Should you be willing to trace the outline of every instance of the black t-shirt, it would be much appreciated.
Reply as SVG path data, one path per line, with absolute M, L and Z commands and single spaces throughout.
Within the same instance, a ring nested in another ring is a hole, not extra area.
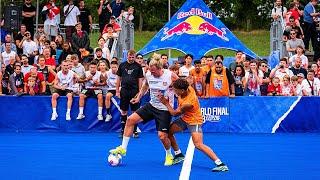
M 121 77 L 121 85 L 122 89 L 131 90 L 138 90 L 139 88 L 139 78 L 143 78 L 143 71 L 141 65 L 135 62 L 130 64 L 130 63 L 126 62 L 128 61 L 121 63 L 119 66 L 117 73 L 118 76 Z
M 22 21 L 22 23 L 26 25 L 27 26 L 33 26 L 34 23 L 33 18 L 35 17 L 24 17 Z M 25 12 L 36 12 L 36 8 L 32 5 L 29 7 L 24 4 L 22 10 Z
M 300 73 L 304 74 L 304 77 L 307 77 L 307 70 L 303 68 L 302 67 L 298 69 L 294 67 L 291 67 L 290 70 L 294 73 L 292 74 L 296 75 Z
M 229 85 L 234 84 L 235 82 L 234 76 L 232 75 L 228 68 L 225 68 L 228 81 Z M 206 84 L 210 84 L 210 80 L 212 71 L 210 68 L 210 70 L 206 76 L 206 78 L 205 82 Z
M 294 26 L 296 27 L 291 27 L 291 29 L 295 30 L 297 33 L 297 38 L 302 38 L 302 32 L 300 27 L 298 26 Z M 290 35 L 290 30 L 285 30 L 283 33 L 283 35 L 288 37 L 289 39 Z
M 100 15 L 99 16 L 99 24 L 104 24 L 109 23 L 111 15 L 111 13 L 107 7 L 110 3 L 106 1 L 102 6 L 102 11 Z M 98 8 L 100 7 L 100 3 L 97 7 Z
M 19 31 L 18 33 L 14 39 L 16 40 L 20 40 L 20 43 L 22 41 L 23 37 L 23 36 Z M 16 43 L 17 49 L 17 54 L 20 55 L 23 53 L 23 49 L 18 47 Z
M 125 4 L 123 2 L 117 3 L 115 2 L 117 1 L 114 1 L 111 3 L 112 15 L 116 17 L 116 18 L 120 16 L 122 10 L 125 10 Z
M 81 23 L 83 27 L 89 27 L 89 17 L 91 14 L 90 10 L 86 8 L 82 9 L 78 9 L 80 10 L 79 20 Z

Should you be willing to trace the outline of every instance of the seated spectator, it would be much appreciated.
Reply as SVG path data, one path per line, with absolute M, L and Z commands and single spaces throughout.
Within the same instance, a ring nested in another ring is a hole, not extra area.
M 46 37 L 45 35 L 41 35 L 38 40 L 37 43 L 38 48 L 38 52 L 39 54 L 43 54 L 43 49 L 47 47 L 47 49 L 50 45 L 50 41 L 48 42 Z
M 297 46 L 296 50 L 296 54 L 290 57 L 289 60 L 289 66 L 294 66 L 295 62 L 298 56 L 301 59 L 302 67 L 306 69 L 308 68 L 308 59 L 304 54 L 304 49 L 303 47 L 299 45 L 300 46 Z
M 55 39 L 55 42 L 57 46 L 57 50 L 58 49 L 62 50 L 63 48 L 64 43 L 64 39 L 62 35 L 60 34 L 58 34 Z
M 45 48 L 43 51 L 43 55 L 45 59 L 45 65 L 49 66 L 50 68 L 54 70 L 56 67 L 56 63 L 55 59 L 51 56 L 51 49 L 49 48 Z
M 300 57 L 296 57 L 295 59 L 295 63 L 294 64 L 290 69 L 293 73 L 295 75 L 300 74 L 298 73 L 302 73 L 306 78 L 307 74 L 307 70 L 301 65 L 302 63 L 301 59 Z
M 57 107 L 57 99 L 61 96 L 67 96 L 67 105 L 66 120 L 71 120 L 70 113 L 72 104 L 73 96 L 73 92 L 72 88 L 73 84 L 77 81 L 78 77 L 73 71 L 68 69 L 68 63 L 64 60 L 61 65 L 61 71 L 60 71 L 56 74 L 53 86 L 56 90 L 52 95 L 52 101 L 51 99 L 52 107 L 52 115 L 51 120 L 56 120 L 58 116 L 56 109 Z
M 110 23 L 113 27 L 114 32 L 118 33 L 119 32 L 123 29 L 121 27 L 117 22 L 115 16 L 111 16 L 110 21 Z
M 30 72 L 30 71 L 33 66 L 31 65 L 29 65 L 28 57 L 25 55 L 21 55 L 21 63 L 22 63 L 21 67 L 21 71 L 24 75 Z
M 294 55 L 295 53 L 296 55 L 296 50 L 298 46 L 304 47 L 303 48 L 304 50 L 305 46 L 303 40 L 297 38 L 297 34 L 295 30 L 291 30 L 290 33 L 290 38 L 286 43 L 286 49 L 289 54 L 290 57 Z
M 243 67 L 244 66 L 238 65 L 236 65 L 235 72 L 234 71 L 235 87 L 235 96 L 243 96 L 244 94 L 245 80 L 245 71 Z
M 20 30 L 17 34 L 14 39 L 15 39 L 15 46 L 16 44 L 17 51 L 16 51 L 18 55 L 21 54 L 23 54 L 23 48 L 22 50 L 21 46 L 19 46 L 21 42 L 25 36 L 26 31 L 27 33 L 26 26 L 23 24 L 20 25 Z
M 232 74 L 231 73 L 228 69 L 224 67 L 222 61 L 218 60 L 220 61 L 215 61 L 215 66 L 207 73 L 206 78 L 206 97 L 229 96 L 233 97 L 234 95 L 235 97 L 235 87 L 234 85 L 235 81 Z
M 97 72 L 97 65 L 93 62 L 91 62 L 89 66 L 89 71 L 86 71 L 85 75 L 85 79 L 79 80 L 79 82 L 83 82 L 85 83 L 85 87 L 84 88 L 81 92 L 79 102 L 79 113 L 77 117 L 78 120 L 85 118 L 84 113 L 84 107 L 85 99 L 88 97 L 97 97 L 98 101 L 98 114 L 97 119 L 100 120 L 98 121 L 103 120 L 102 112 L 103 106 L 103 99 L 102 90 L 97 86 L 97 82 L 100 82 L 100 78 L 101 74 L 98 70 Z
M 84 66 L 80 63 L 79 64 L 79 59 L 78 55 L 74 54 L 71 56 L 71 60 L 73 64 L 72 71 L 74 71 L 80 78 L 85 77 L 85 70 Z
M 4 70 L 10 74 L 10 75 L 14 73 L 14 67 L 16 62 L 14 58 L 12 57 L 11 57 L 8 65 L 6 66 L 6 70 Z M 21 65 L 18 61 L 17 63 Z
M 190 70 L 194 69 L 194 66 L 192 64 L 193 59 L 193 55 L 189 54 L 187 54 L 186 56 L 185 54 L 184 60 L 184 64 L 181 68 L 180 66 L 179 73 L 179 77 L 188 77 L 190 74 Z
M 29 31 L 25 32 L 25 35 L 17 47 L 22 48 L 23 52 L 23 54 L 27 55 L 29 60 L 29 64 L 34 64 L 34 59 L 37 54 L 38 56 L 38 47 L 36 43 L 31 39 L 31 35 Z
M 112 119 L 110 107 L 111 107 L 111 98 L 116 95 L 116 88 L 117 74 L 116 74 L 118 70 L 118 62 L 116 61 L 111 61 L 110 68 L 110 69 L 107 73 L 107 81 L 108 91 L 106 95 L 105 103 L 106 109 L 107 114 L 105 118 L 105 122 L 107 122 L 111 120 Z
M 320 81 L 319 79 L 314 77 L 315 76 L 315 72 L 311 69 L 308 70 L 307 78 L 302 81 L 302 90 L 303 96 L 319 96 L 320 94 Z
M 17 53 L 17 49 L 16 45 L 12 42 L 12 36 L 10 34 L 6 34 L 8 35 L 5 35 L 5 41 L 6 42 L 2 43 L 1 48 L 1 53 L 5 51 L 6 47 L 5 49 L 6 43 L 10 43 L 11 44 L 10 48 L 12 49 L 10 50 L 16 53 Z
M 107 71 L 110 69 L 107 69 L 107 66 L 106 61 L 102 60 L 98 62 L 98 67 L 97 65 L 98 69 L 97 70 L 101 73 L 100 80 L 101 81 L 97 82 L 97 86 L 99 86 L 103 93 L 103 95 L 107 95 L 106 94 L 108 90 L 107 81 L 108 76 L 107 75 Z
M 111 24 L 107 24 L 106 27 L 106 32 L 104 29 L 102 36 L 105 40 L 106 42 L 105 46 L 107 46 L 109 50 L 110 51 L 111 51 L 115 38 L 119 37 L 118 36 L 117 33 L 114 32 L 113 27 Z
M 45 56 L 41 55 L 40 55 L 38 60 L 37 71 L 41 73 L 42 73 L 46 85 L 46 89 L 45 94 L 47 95 L 51 95 L 53 91 L 52 87 L 53 85 L 54 80 L 56 75 L 55 71 L 51 68 L 53 67 L 51 66 L 46 65 L 46 61 Z
M 3 64 L 1 64 L 1 85 L 0 94 L 3 95 L 9 95 L 11 91 L 11 89 L 9 83 L 10 75 L 6 70 L 5 72 L 6 66 Z
M 311 68 L 315 73 L 315 78 L 316 78 L 320 79 L 320 75 L 319 66 L 315 63 L 314 62 L 311 66 Z
M 64 42 L 63 45 L 63 49 L 60 56 L 58 61 L 60 65 L 62 62 L 63 61 L 67 59 L 65 58 L 69 55 L 73 54 L 73 53 L 71 49 L 70 44 L 68 42 Z
M 284 96 L 293 96 L 295 94 L 295 90 L 291 83 L 290 78 L 288 75 L 285 75 L 283 78 L 283 84 L 281 86 L 281 95 Z
M 20 59 L 16 52 L 11 50 L 11 43 L 4 43 L 5 47 L 4 53 L 3 51 L 0 55 L 0 60 L 6 65 L 8 65 L 10 61 L 11 58 L 12 60 L 12 58 L 19 62 L 20 60 Z
M 282 0 L 276 0 L 275 2 L 275 6 L 272 10 L 271 15 L 274 20 L 274 21 L 278 21 L 282 18 L 285 18 L 287 12 L 287 8 L 283 6 L 282 5 Z
M 290 38 L 290 34 L 291 30 L 296 30 L 294 31 L 298 34 L 297 35 L 296 37 L 300 39 L 303 39 L 304 35 L 303 36 L 303 31 L 301 27 L 297 25 L 294 19 L 294 17 L 290 17 L 289 19 L 289 23 L 286 27 L 285 31 L 283 32 L 284 40 L 286 41 Z
M 46 82 L 45 82 L 43 74 L 38 72 L 37 69 L 37 67 L 32 67 L 29 73 L 25 74 L 24 77 L 24 92 L 25 92 L 30 95 L 37 95 L 44 94 L 46 90 Z
M 81 23 L 77 23 L 75 27 L 76 28 L 76 32 L 72 34 L 72 41 L 71 41 L 73 52 L 78 54 L 78 56 L 82 59 L 86 58 L 90 54 L 90 50 L 92 53 L 92 49 L 90 47 L 90 40 L 88 35 L 87 32 L 83 31 L 82 32 L 82 27 Z M 88 61 L 87 59 L 86 61 Z
M 100 48 L 96 48 L 95 55 L 96 58 L 92 61 L 95 62 L 97 64 L 101 61 L 105 61 L 107 66 L 106 66 L 109 71 L 110 67 L 110 63 L 109 60 L 108 60 L 104 58 L 103 59 L 102 53 L 102 49 Z
M 102 57 L 110 61 L 111 59 L 110 55 L 110 51 L 108 45 L 103 37 L 100 37 L 98 40 L 98 48 L 101 48 L 102 50 Z M 96 58 L 96 55 L 94 55 L 94 58 Z M 93 50 L 96 51 L 96 48 Z
M 130 6 L 127 11 L 123 13 L 123 16 L 122 16 L 125 21 L 130 22 L 134 19 L 134 14 L 133 16 L 134 11 L 134 7 L 132 6 Z
M 280 96 L 282 93 L 281 89 L 280 80 L 278 77 L 274 77 L 272 80 L 272 82 L 268 87 L 268 96 Z
M 289 75 L 289 77 L 292 77 L 294 75 L 292 71 L 289 68 L 288 70 L 287 63 L 287 59 L 285 58 L 281 58 L 283 59 L 280 59 L 279 65 L 278 65 L 273 69 L 271 70 L 270 77 L 272 80 L 274 77 L 278 77 L 280 79 L 280 83 L 282 83 L 282 80 L 285 75 Z
M 48 35 L 44 32 L 44 28 L 43 24 L 39 24 L 36 32 L 34 35 L 34 41 L 37 43 L 39 43 L 39 40 L 41 36 L 43 36 L 47 38 L 48 38 Z
M 21 71 L 21 65 L 17 64 L 18 65 L 15 65 L 14 69 L 14 73 L 10 76 L 9 81 L 11 90 L 11 94 L 15 95 L 18 94 L 22 94 L 24 90 L 24 76 L 22 72 Z
M 294 94 L 294 96 L 300 96 L 304 95 L 302 93 L 302 88 L 301 84 L 303 79 L 303 77 L 294 76 L 293 75 L 291 79 L 293 87 L 295 91 Z M 304 76 L 303 74 L 299 74 L 300 76 Z
M 245 86 L 244 95 L 249 96 L 260 96 L 260 86 L 262 83 L 263 76 L 263 72 L 259 70 L 258 66 L 257 61 L 253 60 L 250 63 L 250 68 L 249 72 L 246 72 L 245 75 Z
M 195 68 L 190 70 L 190 76 L 192 77 L 192 81 L 193 81 L 191 85 L 194 89 L 198 97 L 205 97 L 205 80 L 206 74 L 204 70 L 203 70 L 201 66 L 201 61 L 199 60 L 195 60 L 194 63 Z
M 260 90 L 261 96 L 267 96 L 268 92 L 267 93 L 268 86 L 271 81 L 269 77 L 270 75 L 270 68 L 269 70 L 267 62 L 268 61 L 265 60 L 261 61 L 261 62 L 259 66 L 260 71 L 262 71 L 263 75 L 262 82 L 260 86 Z
M 300 17 L 300 15 L 298 7 L 299 7 L 299 4 L 295 2 L 291 2 L 289 6 L 289 10 L 286 15 L 286 25 L 290 25 L 290 20 L 292 17 L 294 21 L 297 26 L 300 26 L 300 21 L 299 23 Z

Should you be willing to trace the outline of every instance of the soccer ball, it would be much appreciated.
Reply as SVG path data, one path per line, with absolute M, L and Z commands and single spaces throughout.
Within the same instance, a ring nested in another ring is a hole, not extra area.
M 116 166 L 120 165 L 122 160 L 122 156 L 120 154 L 114 155 L 115 154 L 110 154 L 108 157 L 108 162 L 110 166 Z

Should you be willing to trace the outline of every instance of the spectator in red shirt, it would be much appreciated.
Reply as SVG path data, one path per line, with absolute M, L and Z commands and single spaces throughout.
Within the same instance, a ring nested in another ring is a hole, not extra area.
M 116 21 L 116 17 L 115 16 L 111 16 L 110 20 L 110 24 L 114 25 L 113 26 L 114 32 L 118 33 L 119 32 L 122 30 L 120 26 Z
M 45 57 L 45 65 L 49 66 L 50 68 L 55 69 L 56 67 L 56 63 L 54 58 L 52 57 L 51 56 L 51 50 L 50 48 L 46 48 L 43 50 L 43 54 Z
M 268 86 L 268 95 L 271 96 L 280 96 L 282 92 L 281 90 L 280 81 L 279 77 L 275 77 L 272 79 L 272 83 Z
M 46 90 L 46 86 L 43 74 L 37 72 L 37 67 L 32 67 L 29 73 L 26 74 L 24 78 L 24 91 L 28 94 L 33 95 L 40 94 L 44 94 Z M 33 77 L 31 78 L 29 80 L 29 77 Z M 34 83 L 33 81 L 34 78 Z M 31 86 L 31 91 L 30 89 Z

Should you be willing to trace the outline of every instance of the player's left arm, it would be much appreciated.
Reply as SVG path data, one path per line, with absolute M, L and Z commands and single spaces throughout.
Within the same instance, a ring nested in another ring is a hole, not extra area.
M 172 116 L 176 116 L 181 115 L 190 110 L 194 107 L 193 106 L 192 104 L 184 104 L 180 107 L 176 108 L 178 109 L 173 109 L 173 107 L 170 107 L 172 106 L 168 103 L 169 104 L 165 104 L 167 107 L 169 112 Z

